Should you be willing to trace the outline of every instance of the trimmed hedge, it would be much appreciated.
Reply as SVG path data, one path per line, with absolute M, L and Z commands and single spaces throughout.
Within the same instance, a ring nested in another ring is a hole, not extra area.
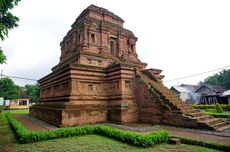
M 62 138 L 67 137 L 83 135 L 96 134 L 108 137 L 130 144 L 141 147 L 148 147 L 153 145 L 157 143 L 167 142 L 169 137 L 169 133 L 167 131 L 161 130 L 153 132 L 152 132 L 146 135 L 142 135 L 134 132 L 126 131 L 102 125 L 87 125 L 78 127 L 66 128 L 60 128 L 58 129 L 45 132 L 39 131 L 29 131 L 19 122 L 15 119 L 14 119 L 10 113 L 6 113 L 6 116 L 16 135 L 17 140 L 21 143 L 28 143 L 46 140 L 58 138 Z
M 191 106 L 195 107 L 193 108 L 202 109 L 200 110 L 209 109 L 215 109 L 216 108 L 216 104 L 209 104 L 211 105 L 205 104 L 197 104 L 199 105 L 195 104 Z M 225 111 L 230 111 L 230 105 L 223 104 L 219 104 L 221 108 Z
M 210 115 L 217 118 L 229 118 L 230 120 L 230 113 L 218 113 L 206 112 L 204 111 L 205 114 Z
M 215 149 L 223 151 L 230 151 L 230 145 L 227 145 L 215 143 L 207 141 L 199 141 L 191 139 L 180 137 L 173 136 L 171 137 L 178 138 L 180 139 L 182 143 L 190 145 L 196 145 L 209 148 Z

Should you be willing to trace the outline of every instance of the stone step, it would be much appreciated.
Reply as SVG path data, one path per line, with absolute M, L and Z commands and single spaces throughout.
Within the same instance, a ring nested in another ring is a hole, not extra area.
M 194 120 L 203 121 L 211 118 L 213 117 L 206 115 L 202 115 L 204 116 L 197 117 L 193 117 L 190 119 L 196 119 Z
M 185 114 L 193 117 L 200 117 L 205 115 L 201 112 L 197 112 L 195 113 L 189 113 Z
M 182 112 L 186 114 L 188 113 L 192 113 L 201 112 L 199 110 L 195 109 L 189 109 L 187 110 L 181 110 Z
M 158 91 L 162 91 L 160 92 L 168 96 L 173 97 L 178 97 L 173 93 L 172 93 L 168 90 L 166 91 L 160 90 Z
M 168 143 L 171 144 L 176 145 L 180 145 L 181 143 L 181 139 L 177 138 L 171 138 L 173 137 L 169 138 Z
M 213 125 L 214 124 L 222 121 L 222 119 L 216 118 L 212 118 L 208 119 L 200 122 L 206 123 L 210 125 Z
M 179 104 L 179 101 L 177 99 L 165 96 L 166 99 L 173 102 L 178 102 Z
M 216 118 L 219 119 L 214 121 L 209 122 L 210 125 L 214 125 L 219 123 L 224 121 L 221 119 Z
M 188 105 L 187 104 L 180 101 L 174 101 L 174 104 L 175 102 L 178 106 L 183 107 L 192 107 Z
M 230 124 L 223 126 L 215 129 L 215 130 L 220 132 L 226 130 L 226 129 L 230 129 Z
M 186 105 L 186 103 L 179 99 L 175 99 L 177 100 L 172 100 L 175 102 L 181 105 Z M 187 104 L 187 106 L 188 106 L 188 105 Z
M 229 124 L 225 121 L 221 121 L 223 122 L 216 123 L 218 124 L 210 125 L 215 128 L 215 129 L 220 128 Z
M 211 130 L 215 130 L 220 131 L 230 128 L 230 122 L 227 122 L 222 119 L 216 118 L 211 117 L 213 116 L 206 115 L 199 110 L 198 110 L 194 108 L 190 105 L 184 102 L 174 93 L 170 90 L 162 85 L 162 84 L 149 79 L 147 76 L 141 73 L 139 74 L 137 74 L 141 77 L 142 81 L 148 85 L 150 84 L 153 91 L 151 92 L 158 95 L 156 96 L 159 97 L 163 103 L 168 104 L 166 105 L 171 106 L 171 108 L 175 114 L 181 115 L 186 118 L 197 122 L 198 124 L 198 126 L 211 129 Z
M 180 107 L 185 107 L 185 108 L 187 107 L 194 108 L 190 106 L 181 102 L 177 102 L 177 105 Z
M 178 106 L 177 104 L 177 107 L 183 111 L 192 110 L 194 110 L 194 108 L 187 106 Z

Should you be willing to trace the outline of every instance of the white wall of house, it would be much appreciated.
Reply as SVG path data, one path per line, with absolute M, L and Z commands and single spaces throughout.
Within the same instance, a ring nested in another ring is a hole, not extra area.
M 10 103 L 10 109 L 18 109 L 29 108 L 29 99 L 14 99 L 16 100 L 12 100 Z
M 180 95 L 180 99 L 181 97 L 182 101 L 187 102 L 185 101 L 190 100 L 190 96 L 189 93 L 185 92 L 181 92 Z
M 19 106 L 25 106 L 29 105 L 29 99 L 18 99 L 17 102 Z
M 4 103 L 4 98 L 0 97 L 0 105 L 3 105 Z
M 5 106 L 10 106 L 10 100 L 5 100 Z

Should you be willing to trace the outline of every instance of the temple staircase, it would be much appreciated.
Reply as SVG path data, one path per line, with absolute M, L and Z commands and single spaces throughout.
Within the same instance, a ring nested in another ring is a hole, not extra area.
M 164 84 L 152 80 L 147 76 L 141 72 L 137 72 L 137 75 L 142 79 L 140 80 L 149 86 L 149 89 L 152 93 L 157 94 L 161 101 L 166 103 L 173 109 L 177 111 L 183 115 L 183 117 L 186 117 L 191 120 L 196 121 L 198 125 L 197 127 L 201 129 L 205 128 L 206 129 L 217 131 L 223 131 L 227 129 L 230 129 L 230 122 L 226 120 L 219 118 L 215 118 L 211 116 L 205 114 L 199 110 L 194 108 L 190 105 L 184 102 L 171 91 L 163 85 Z

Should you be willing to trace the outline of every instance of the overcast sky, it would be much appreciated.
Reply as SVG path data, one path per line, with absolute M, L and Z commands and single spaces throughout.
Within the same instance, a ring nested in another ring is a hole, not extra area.
M 164 80 L 169 80 L 228 66 L 230 65 L 230 0 L 143 0 L 139 1 L 129 0 L 22 0 L 19 4 L 12 12 L 20 18 L 19 27 L 10 31 L 9 36 L 4 42 L 0 44 L 8 58 L 6 65 L 0 65 L 0 69 L 3 69 L 3 74 L 8 75 L 38 79 L 50 73 L 52 67 L 59 63 L 60 51 L 59 44 L 70 28 L 71 25 L 82 11 L 91 4 L 96 4 L 113 12 L 125 20 L 124 27 L 132 31 L 138 37 L 137 46 L 137 52 L 142 62 L 148 63 L 148 68 L 157 68 L 162 69 L 165 76 Z M 194 77 L 168 82 L 164 82 L 166 86 L 176 85 L 184 83 L 189 84 L 196 84 L 208 76 L 219 71 L 216 71 Z M 26 83 L 31 83 L 31 81 L 13 79 L 17 84 L 22 85 Z

